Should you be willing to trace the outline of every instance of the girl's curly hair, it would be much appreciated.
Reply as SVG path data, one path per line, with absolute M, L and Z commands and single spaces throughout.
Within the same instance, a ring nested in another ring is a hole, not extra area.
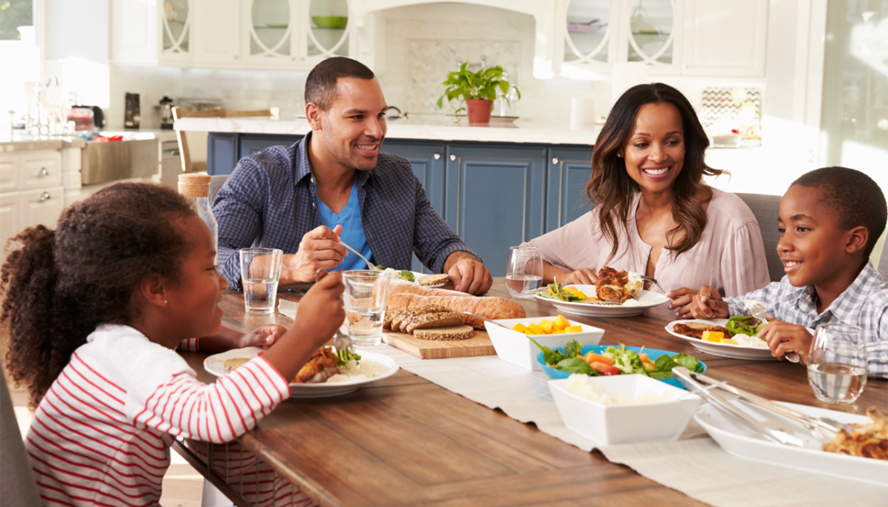
M 106 188 L 64 210 L 54 231 L 42 226 L 28 228 L 10 240 L 8 256 L 0 271 L 0 296 L 3 300 L 0 322 L 9 328 L 9 349 L 6 356 L 7 370 L 16 385 L 25 385 L 29 388 L 31 408 L 35 408 L 67 363 L 73 353 L 100 323 L 127 324 L 138 314 L 132 303 L 134 293 L 143 277 L 156 273 L 175 283 L 178 279 L 181 263 L 192 247 L 190 240 L 184 236 L 179 223 L 193 213 L 187 201 L 171 189 L 157 185 L 137 183 L 119 183 Z

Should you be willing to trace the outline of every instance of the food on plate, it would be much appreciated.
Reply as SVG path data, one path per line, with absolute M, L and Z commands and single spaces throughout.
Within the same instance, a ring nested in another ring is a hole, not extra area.
M 233 358 L 227 359 L 224 363 L 224 368 L 227 374 L 229 373 L 251 360 L 251 358 Z
M 610 267 L 605 266 L 599 270 L 598 279 L 596 282 L 596 297 L 600 300 L 624 302 L 636 296 L 643 286 L 643 281 L 640 276 L 636 273 L 624 271 L 617 271 Z
M 824 451 L 854 456 L 871 458 L 883 460 L 888 460 L 888 418 L 874 407 L 869 407 L 866 412 L 867 416 L 871 418 L 873 422 L 868 424 L 851 424 L 852 430 L 850 435 L 843 429 L 839 431 L 835 438 L 822 446 Z
M 511 329 L 521 333 L 536 335 L 561 334 L 582 332 L 582 326 L 572 326 L 568 320 L 559 314 L 554 320 L 543 319 L 540 323 L 531 323 L 527 325 L 520 323 L 515 324 Z
M 591 380 L 589 376 L 577 374 L 570 375 L 566 388 L 569 392 L 590 401 L 604 405 L 622 405 L 655 403 L 673 401 L 674 395 L 668 392 L 662 392 L 658 394 L 649 392 L 635 398 L 631 398 L 627 395 L 623 393 L 619 393 L 613 394 L 607 391 L 599 382 Z
M 459 296 L 423 296 L 405 293 L 399 293 L 388 296 L 387 312 L 431 304 L 437 304 L 445 307 L 456 313 L 462 314 L 469 312 L 491 319 L 505 319 L 526 318 L 526 313 L 521 305 L 511 300 L 491 297 Z M 465 322 L 476 329 L 484 329 L 483 320 L 467 316 Z
M 718 332 L 723 334 L 723 338 L 732 338 L 734 334 L 725 327 L 701 322 L 685 322 L 683 323 L 676 323 L 673 327 L 673 331 L 678 334 L 695 338 L 702 339 L 704 332 Z
M 332 384 L 350 381 L 364 380 L 379 377 L 387 371 L 387 367 L 381 363 L 367 359 L 358 360 L 352 359 L 344 364 L 340 365 L 340 373 L 331 376 L 326 382 L 326 384 Z
M 463 340 L 471 338 L 474 333 L 474 327 L 467 325 L 435 328 L 419 329 L 414 330 L 413 335 L 417 338 L 427 340 L 447 341 L 456 340 Z
M 422 286 L 440 286 L 450 282 L 451 281 L 449 275 L 445 274 L 434 274 L 421 277 L 417 280 L 418 284 Z
M 377 265 L 377 268 L 385 272 L 388 276 L 394 280 L 403 280 L 407 282 L 414 282 L 415 278 L 412 272 L 408 270 L 396 270 L 393 268 L 385 268 L 381 265 Z
M 664 354 L 655 361 L 651 361 L 646 353 L 639 353 L 631 350 L 627 350 L 625 345 L 607 347 L 604 353 L 598 354 L 591 352 L 581 356 L 582 343 L 572 339 L 563 347 L 563 351 L 542 346 L 529 336 L 527 337 L 542 350 L 545 363 L 555 369 L 572 373 L 577 373 L 595 376 L 604 375 L 633 374 L 641 374 L 658 380 L 672 378 L 672 369 L 677 366 L 683 366 L 692 371 L 702 371 L 703 368 L 698 359 L 693 356 L 682 353 L 671 356 Z
M 306 364 L 302 366 L 293 379 L 291 383 L 322 383 L 326 382 L 328 378 L 340 372 L 338 365 L 339 361 L 339 357 L 334 353 L 331 347 L 323 347 L 315 352 Z
M 756 317 L 748 316 L 735 316 L 729 318 L 725 326 L 732 334 L 741 334 L 749 336 L 756 336 L 766 323 Z

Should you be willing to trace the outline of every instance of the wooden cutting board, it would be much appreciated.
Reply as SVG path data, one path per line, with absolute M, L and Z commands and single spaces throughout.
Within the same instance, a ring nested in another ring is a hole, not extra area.
M 425 340 L 416 338 L 411 334 L 383 331 L 382 341 L 387 344 L 421 359 L 429 359 L 497 355 L 495 350 L 486 331 L 476 329 L 472 338 L 466 340 L 446 341 Z

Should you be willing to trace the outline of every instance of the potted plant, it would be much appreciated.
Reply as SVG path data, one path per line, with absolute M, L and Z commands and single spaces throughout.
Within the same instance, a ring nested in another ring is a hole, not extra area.
M 460 106 L 456 111 L 457 115 L 466 109 L 469 123 L 488 123 L 493 106 L 493 101 L 496 97 L 497 89 L 502 92 L 507 101 L 510 89 L 514 89 L 519 99 L 521 95 L 518 89 L 503 78 L 503 69 L 499 66 L 483 68 L 476 72 L 467 71 L 468 62 L 463 62 L 460 67 L 459 71 L 448 73 L 447 79 L 441 84 L 445 87 L 445 93 L 436 101 L 439 109 L 443 108 L 444 98 L 450 103 L 455 99 L 460 98 Z

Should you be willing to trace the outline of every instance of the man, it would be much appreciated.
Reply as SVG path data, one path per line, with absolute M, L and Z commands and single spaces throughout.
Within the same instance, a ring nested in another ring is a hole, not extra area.
M 219 223 L 219 269 L 233 287 L 239 286 L 240 270 L 237 249 L 251 246 L 278 247 L 285 252 L 281 274 L 281 285 L 313 281 L 317 269 L 366 269 L 365 263 L 342 247 L 340 239 L 376 264 L 397 269 L 409 269 L 413 251 L 433 272 L 448 274 L 457 290 L 474 294 L 484 294 L 492 284 L 491 275 L 474 253 L 455 235 L 433 208 L 407 159 L 379 152 L 386 133 L 385 111 L 387 106 L 380 86 L 371 70 L 359 62 L 337 56 L 319 63 L 308 75 L 305 92 L 306 115 L 312 129 L 302 140 L 289 147 L 275 146 L 241 160 L 217 196 L 213 209 Z

